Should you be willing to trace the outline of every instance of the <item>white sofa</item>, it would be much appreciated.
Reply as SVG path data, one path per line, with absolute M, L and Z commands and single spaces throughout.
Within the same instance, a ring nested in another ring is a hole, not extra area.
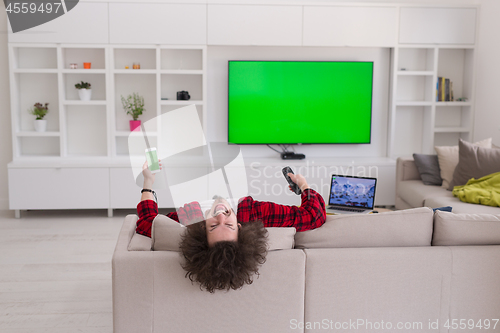
M 466 203 L 453 196 L 451 192 L 440 186 L 430 185 L 424 185 L 421 178 L 415 163 L 412 157 L 401 157 L 397 159 L 396 174 L 396 194 L 395 205 L 397 210 L 419 207 L 429 207 L 434 208 L 447 206 L 451 206 L 454 213 L 477 213 L 500 214 L 500 208 L 476 204 Z
M 128 251 L 129 244 L 134 235 L 137 215 L 130 215 L 125 219 L 113 257 L 113 311 L 114 333 L 164 332 L 239 332 L 309 332 L 342 331 L 370 332 L 391 330 L 410 332 L 449 332 L 445 327 L 447 319 L 483 321 L 498 318 L 500 313 L 500 216 L 482 215 L 459 215 L 444 212 L 434 213 L 428 207 L 360 216 L 328 216 L 325 224 L 318 229 L 284 236 L 291 239 L 289 248 L 268 252 L 266 263 L 260 268 L 260 276 L 240 290 L 210 294 L 191 283 L 180 266 L 181 256 L 177 251 L 152 251 L 147 247 L 140 251 Z M 166 234 L 164 229 L 153 227 L 153 245 Z M 475 326 L 466 332 L 485 332 Z M 438 329 L 429 329 L 429 324 L 438 322 Z M 395 330 L 397 325 L 403 325 L 403 329 Z M 406 325 L 417 325 L 409 329 Z

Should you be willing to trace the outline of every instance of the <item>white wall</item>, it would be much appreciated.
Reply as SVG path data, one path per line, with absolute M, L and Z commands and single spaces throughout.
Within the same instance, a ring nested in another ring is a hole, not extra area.
M 227 72 L 228 60 L 288 60 L 335 61 L 373 61 L 374 65 L 371 144 L 353 145 L 312 145 L 294 146 L 297 152 L 306 154 L 307 157 L 319 157 L 342 156 L 346 157 L 357 156 L 381 157 L 386 155 L 389 91 L 390 49 L 374 48 L 344 48 L 322 47 L 233 47 L 212 46 L 208 48 L 208 105 L 209 114 L 207 129 L 208 140 L 222 142 L 227 140 Z M 270 157 L 276 157 L 277 153 L 265 146 L 252 145 L 241 147 L 245 156 Z M 318 121 L 330 121 L 333 129 L 342 124 L 335 124 L 333 119 L 318 119 Z
M 493 143 L 500 147 L 500 99 L 499 95 L 500 85 L 500 40 L 497 35 L 500 30 L 500 1 L 496 0 L 483 0 L 481 3 L 479 32 L 477 53 L 476 72 L 476 94 L 474 132 L 474 141 L 482 140 L 489 137 L 493 137 Z
M 7 165 L 12 159 L 12 146 L 11 127 L 10 104 L 10 94 L 8 68 L 7 28 L 7 17 L 3 3 L 0 6 L 0 102 L 1 100 L 0 109 L 0 210 L 8 209 L 8 192 L 7 169 Z

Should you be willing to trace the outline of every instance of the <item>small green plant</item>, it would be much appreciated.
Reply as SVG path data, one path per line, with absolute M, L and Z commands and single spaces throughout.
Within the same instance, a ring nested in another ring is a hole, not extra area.
M 125 99 L 122 95 L 121 98 L 123 107 L 127 114 L 131 115 L 134 121 L 135 120 L 136 121 L 141 114 L 145 111 L 144 106 L 144 98 L 142 97 L 137 93 L 133 93 L 132 95 L 127 95 L 129 96 Z
M 32 107 L 29 111 L 31 114 L 36 116 L 36 120 L 43 120 L 43 119 L 48 112 L 48 104 L 50 103 L 45 103 L 45 105 L 43 105 L 40 103 L 35 103 L 33 109 Z
M 75 88 L 78 89 L 91 89 L 91 84 L 87 82 L 81 81 L 81 83 L 79 83 L 75 84 Z

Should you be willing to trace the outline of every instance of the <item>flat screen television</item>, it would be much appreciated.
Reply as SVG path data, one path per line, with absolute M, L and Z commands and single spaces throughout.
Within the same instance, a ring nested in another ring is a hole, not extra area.
M 228 61 L 228 142 L 236 144 L 369 144 L 371 139 L 372 94 L 373 78 L 373 62 L 331 61 Z

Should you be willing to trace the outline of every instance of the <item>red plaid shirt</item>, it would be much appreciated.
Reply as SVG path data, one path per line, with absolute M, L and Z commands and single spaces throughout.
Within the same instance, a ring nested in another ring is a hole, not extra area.
M 325 222 L 326 214 L 324 201 L 320 194 L 311 189 L 306 189 L 301 196 L 302 202 L 300 207 L 282 205 L 270 202 L 256 201 L 250 196 L 240 199 L 237 211 L 237 220 L 241 223 L 258 220 L 262 221 L 265 227 L 295 227 L 298 232 L 310 230 L 320 227 Z M 156 203 L 152 200 L 143 200 L 137 206 L 138 217 L 136 232 L 146 236 L 151 237 L 151 229 L 153 220 L 158 214 L 158 208 Z M 203 214 L 198 202 L 192 202 L 180 208 L 175 212 L 167 214 L 168 217 L 179 222 L 179 220 L 190 220 L 195 219 L 199 221 L 204 219 Z

